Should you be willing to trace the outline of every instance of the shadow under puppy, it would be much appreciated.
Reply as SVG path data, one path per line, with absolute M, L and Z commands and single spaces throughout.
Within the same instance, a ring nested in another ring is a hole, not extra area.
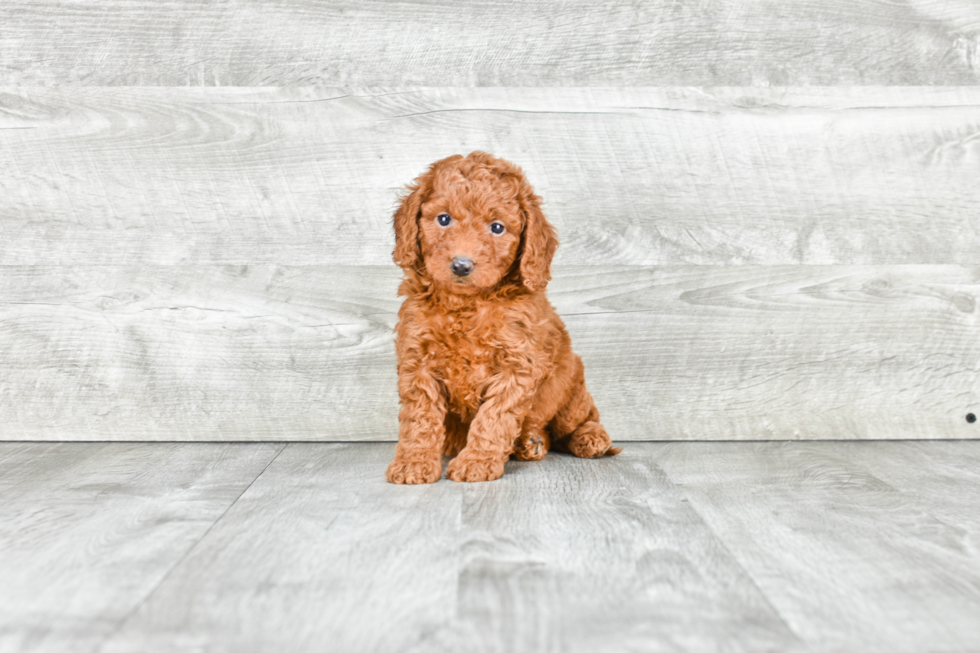
M 518 166 L 483 152 L 438 160 L 410 186 L 394 216 L 395 241 L 394 260 L 405 272 L 398 294 L 404 296 L 396 329 L 400 432 L 395 457 L 385 474 L 390 482 L 402 484 L 434 483 L 441 477 L 443 454 L 451 457 L 445 476 L 456 481 L 488 481 L 502 476 L 509 455 L 521 460 L 540 460 L 552 447 L 585 458 L 620 453 L 599 421 L 599 413 L 585 385 L 583 363 L 573 351 L 564 325 L 547 299 L 545 289 L 550 277 L 550 264 L 558 243 L 555 231 L 541 212 L 540 201 Z

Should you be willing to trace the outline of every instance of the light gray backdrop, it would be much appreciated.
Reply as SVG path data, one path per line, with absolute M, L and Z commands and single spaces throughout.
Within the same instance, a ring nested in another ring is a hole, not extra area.
M 398 433 L 392 329 L 398 304 L 390 217 L 398 191 L 435 159 L 480 148 L 522 164 L 562 237 L 549 294 L 568 325 L 605 423 L 615 439 L 972 438 L 980 433 L 965 417 L 980 410 L 980 8 L 974 0 L 710 0 L 630 2 L 517 2 L 151 1 L 28 2 L 4 0 L 0 16 L 0 438 L 104 440 L 393 440 Z

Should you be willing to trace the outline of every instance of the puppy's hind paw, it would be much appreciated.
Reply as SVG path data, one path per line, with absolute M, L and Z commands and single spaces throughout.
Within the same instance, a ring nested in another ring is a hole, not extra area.
M 580 458 L 593 458 L 605 455 L 615 455 L 620 453 L 623 449 L 614 447 L 608 434 L 602 426 L 596 422 L 589 421 L 581 424 L 569 438 L 567 445 L 569 452 Z
M 522 434 L 515 443 L 515 447 L 512 457 L 518 460 L 527 461 L 534 461 L 541 460 L 547 453 L 549 449 L 549 444 L 547 435 L 541 434 Z
M 438 481 L 442 473 L 441 459 L 407 460 L 396 458 L 389 466 L 386 473 L 386 477 L 389 482 L 397 484 L 426 484 Z

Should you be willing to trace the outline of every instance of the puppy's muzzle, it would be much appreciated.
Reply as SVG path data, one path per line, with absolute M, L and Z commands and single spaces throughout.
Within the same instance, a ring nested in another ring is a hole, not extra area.
M 451 262 L 451 271 L 457 276 L 464 277 L 470 274 L 473 270 L 475 266 L 474 262 L 470 259 L 465 257 L 454 257 Z

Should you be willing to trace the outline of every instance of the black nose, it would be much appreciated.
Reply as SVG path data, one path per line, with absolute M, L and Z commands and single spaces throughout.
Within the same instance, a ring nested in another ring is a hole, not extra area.
M 465 257 L 456 257 L 452 259 L 451 266 L 452 272 L 456 275 L 461 277 L 469 275 L 473 270 L 475 266 L 474 262 L 470 259 Z

